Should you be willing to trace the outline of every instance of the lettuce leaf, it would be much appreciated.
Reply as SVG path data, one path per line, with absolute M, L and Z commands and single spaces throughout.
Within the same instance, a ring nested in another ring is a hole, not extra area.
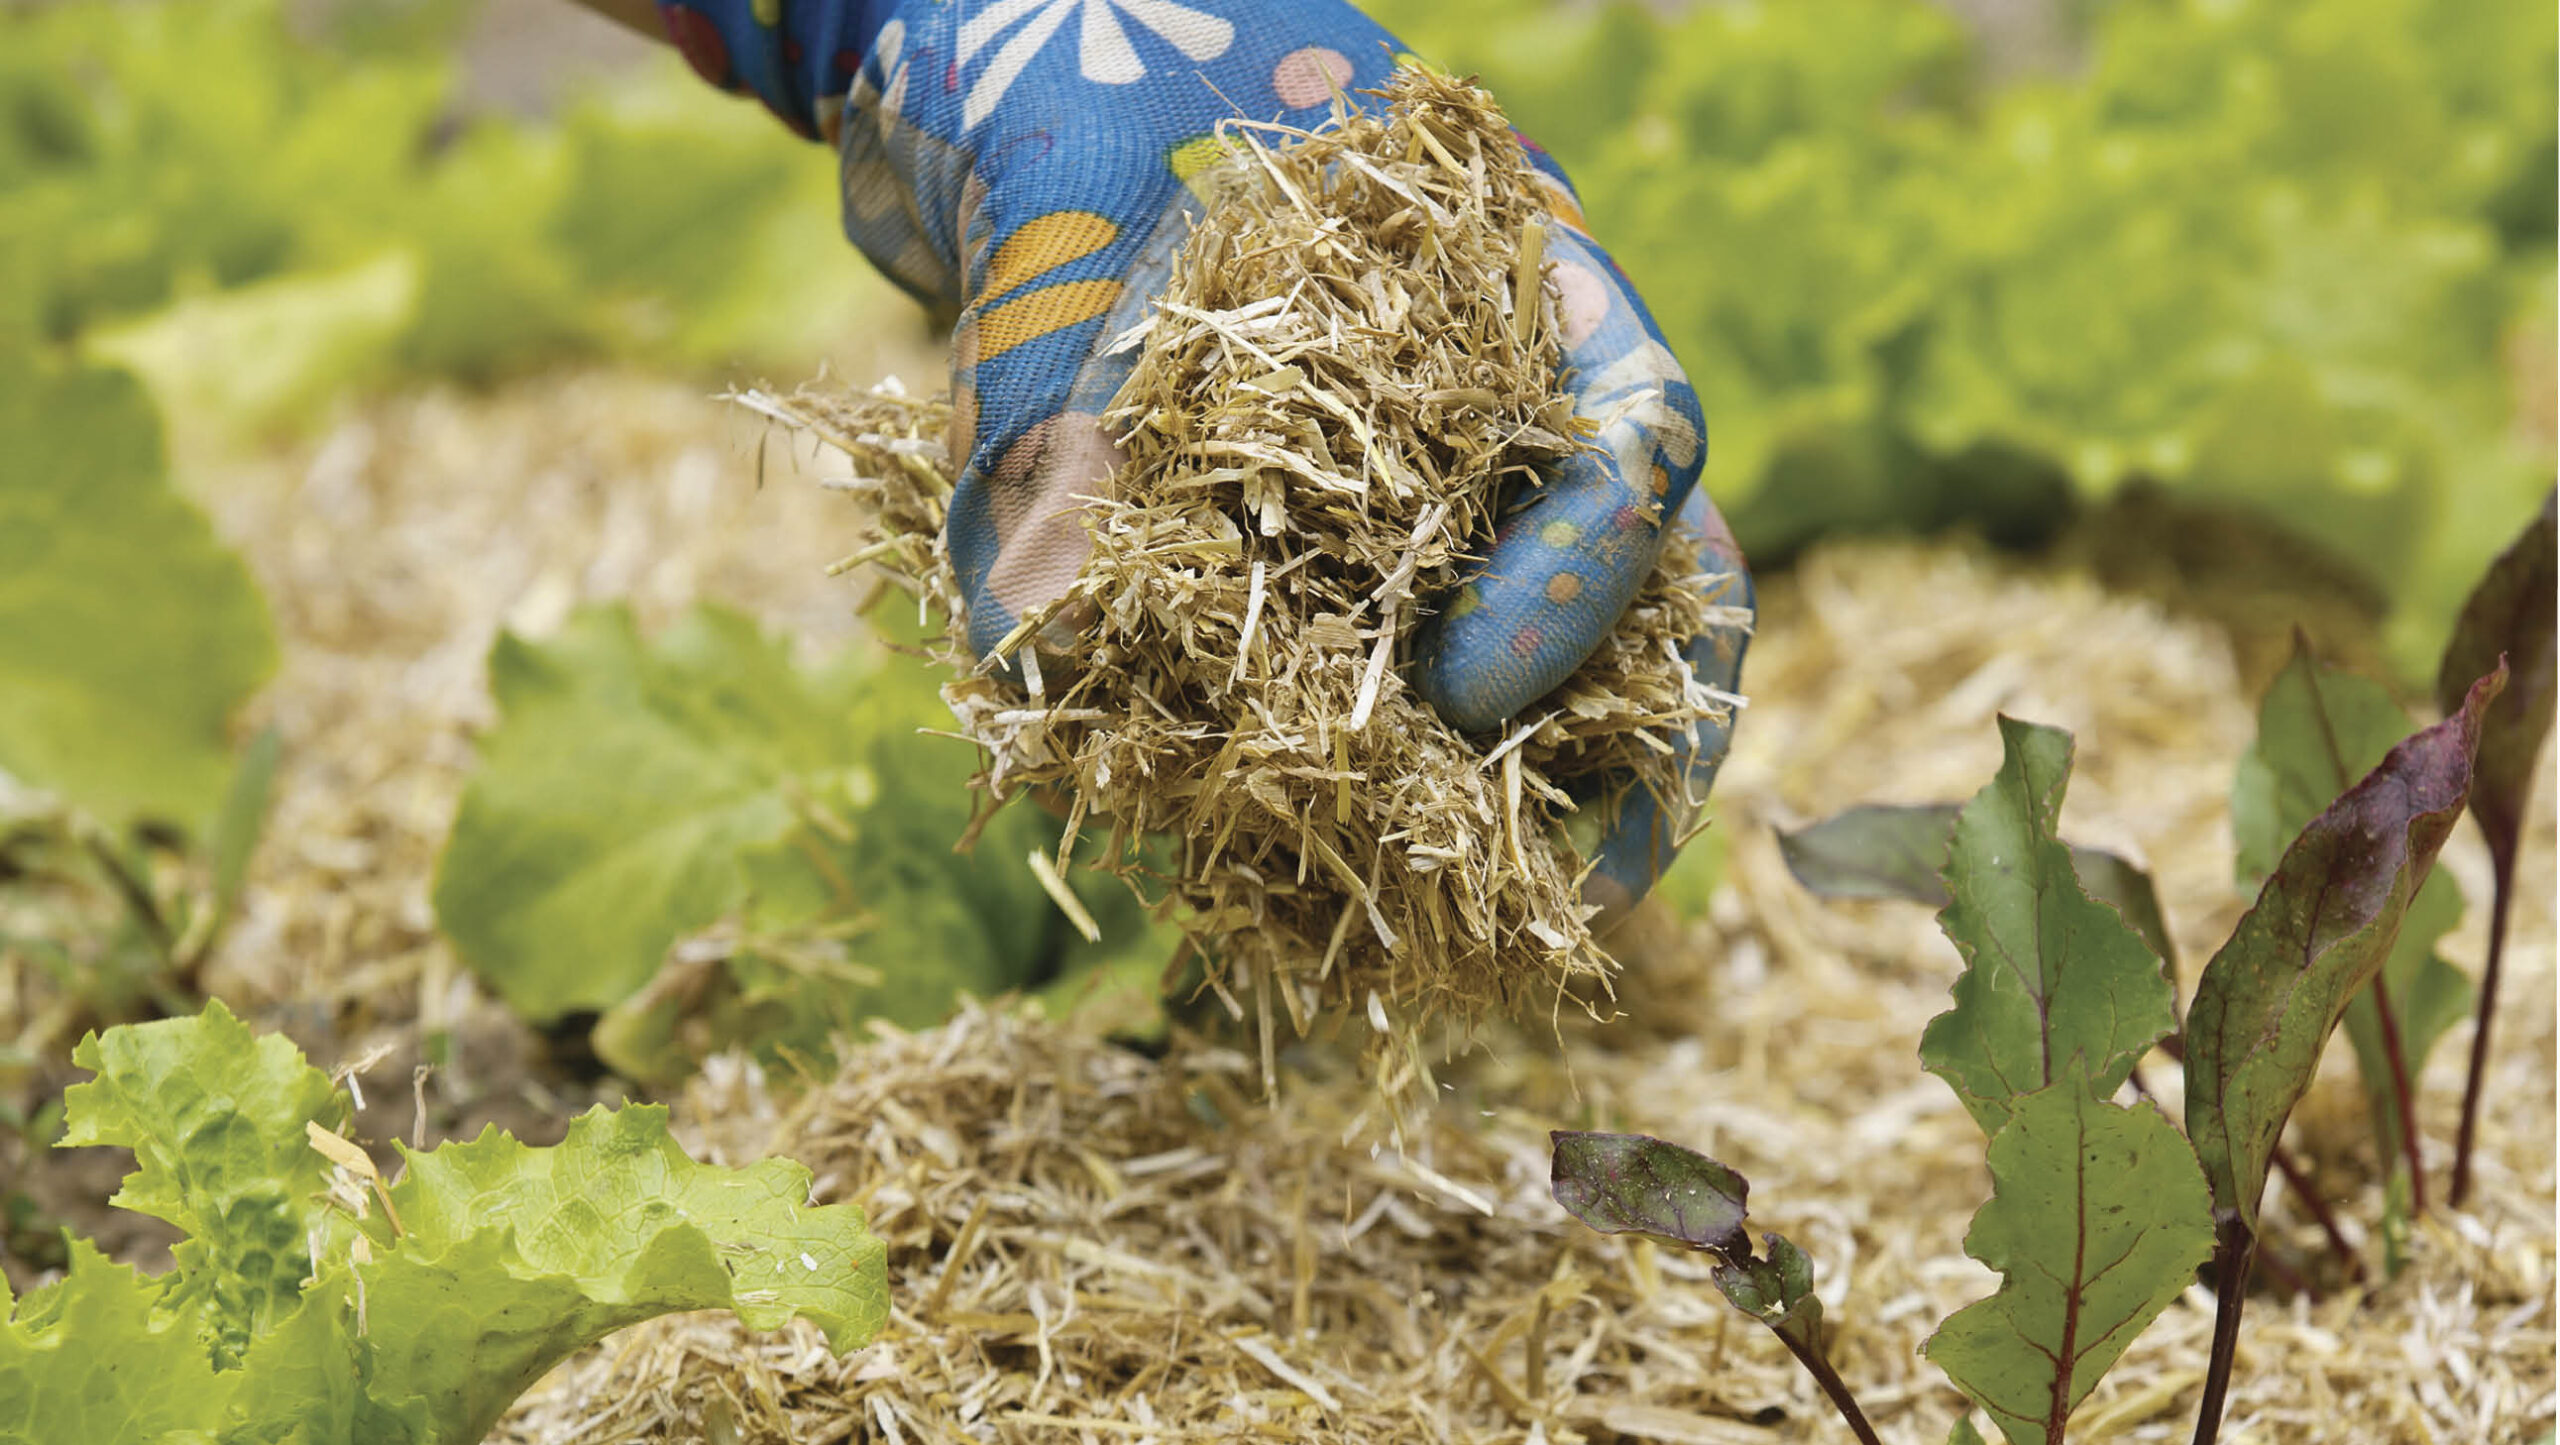
M 21 360 L 0 360 L 0 631 L 0 768 L 119 827 L 146 819 L 195 830 L 211 820 L 233 771 L 227 732 L 232 713 L 273 669 L 277 651 L 265 606 L 241 560 L 219 542 L 203 513 L 167 486 L 158 418 L 141 388 L 122 373 L 97 369 L 43 371 Z
M 495 1131 L 426 1152 L 402 1150 L 407 1175 L 387 1190 L 388 1210 L 356 1207 L 370 1178 L 314 1150 L 305 1130 L 345 1118 L 347 1099 L 280 1037 L 255 1035 L 216 1004 L 201 1017 L 119 1028 L 83 1043 L 80 1061 L 99 1075 L 68 1092 L 66 1145 L 125 1144 L 142 1162 L 117 1200 L 190 1229 L 169 1276 L 144 1278 L 74 1239 L 66 1278 L 23 1299 L 0 1325 L 0 1442 L 341 1441 L 466 1445 L 483 1437 L 514 1398 L 561 1360 L 621 1327 L 666 1312 L 727 1307 L 758 1329 L 805 1317 L 841 1352 L 870 1341 L 888 1318 L 885 1250 L 854 1205 L 810 1205 L 808 1170 L 783 1159 L 731 1170 L 694 1163 L 672 1138 L 660 1107 L 591 1110 L 557 1147 L 533 1148 Z

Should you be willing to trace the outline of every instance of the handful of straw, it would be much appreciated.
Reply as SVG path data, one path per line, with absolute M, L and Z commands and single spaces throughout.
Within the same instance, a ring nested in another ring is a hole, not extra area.
M 982 784 L 997 803 L 1042 787 L 1064 800 L 1067 825 L 1042 875 L 1073 866 L 1089 825 L 1109 829 L 1094 857 L 1180 917 L 1217 992 L 1240 1017 L 1250 996 L 1268 1043 L 1279 1015 L 1302 1034 L 1325 1008 L 1365 1010 L 1372 1021 L 1524 1013 L 1605 992 L 1612 968 L 1578 890 L 1581 851 L 1625 788 L 1679 789 L 1671 746 L 1730 702 L 1694 679 L 1680 647 L 1723 615 L 1691 549 L 1674 539 L 1615 631 L 1578 671 L 1499 734 L 1465 736 L 1442 721 L 1400 675 L 1415 625 L 1479 560 L 1501 510 L 1535 494 L 1539 465 L 1587 444 L 1588 427 L 1560 387 L 1556 300 L 1540 263 L 1549 215 L 1525 156 L 1490 98 L 1464 82 L 1407 69 L 1383 91 L 1384 110 L 1346 113 L 1316 133 L 1237 124 L 1219 201 L 1197 224 L 1148 320 L 1119 342 L 1140 352 L 1108 418 L 1128 461 L 1087 510 L 1093 552 L 1066 599 L 1023 620 L 1005 642 L 1023 682 L 968 658 L 953 627 L 943 649 L 962 675 L 944 689 L 964 735 L 986 750 Z M 845 451 L 854 461 L 869 540 L 855 556 L 954 619 L 962 604 L 940 533 L 954 465 L 938 444 L 947 409 L 892 393 L 804 394 L 750 402 Z M 1077 620 L 1082 656 L 1042 655 L 1030 639 L 1060 616 Z M 1170 869 L 1150 875 L 1135 843 L 1170 839 Z

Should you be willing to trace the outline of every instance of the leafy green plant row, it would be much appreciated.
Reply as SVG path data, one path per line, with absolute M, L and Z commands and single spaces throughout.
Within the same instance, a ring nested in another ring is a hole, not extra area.
M 694 1164 L 668 1134 L 662 1108 L 591 1110 L 556 1148 L 529 1148 L 496 1131 L 424 1152 L 402 1148 L 399 1178 L 386 1181 L 365 1151 L 345 1136 L 349 1097 L 280 1036 L 257 1036 L 215 1002 L 201 1016 L 120 1027 L 83 1041 L 74 1060 L 97 1077 L 68 1091 L 65 1145 L 129 1147 L 139 1163 L 113 1202 L 183 1229 L 170 1273 L 147 1277 L 72 1239 L 68 1274 L 19 1301 L 0 1323 L 0 1441 L 12 1445 L 165 1441 L 462 1444 L 482 1439 L 511 1401 L 559 1361 L 621 1326 L 670 1312 L 722 1307 L 767 1330 L 797 1315 L 818 1326 L 839 1352 L 868 1342 L 888 1318 L 885 1249 L 854 1205 L 812 1205 L 808 1170 L 774 1159 L 738 1171 Z
M 669 59 L 540 123 L 466 111 L 450 42 L 466 10 L 435 0 L 407 27 L 365 26 L 370 7 L 344 7 L 336 25 L 291 27 L 278 0 L 152 0 L 134 5 L 13 7 L 0 15 L 0 315 L 0 345 L 71 344 L 142 371 L 166 399 L 236 425 L 289 425 L 349 386 L 409 373 L 485 379 L 579 354 L 660 362 L 806 364 L 884 291 L 839 237 L 832 166 L 754 107 L 711 92 Z
M 2261 1201 L 2285 1125 L 2342 1020 L 2362 1066 L 2390 1186 L 2383 1238 L 2395 1272 L 2407 1241 L 2406 1211 L 2426 1207 L 2410 1094 L 2423 1055 L 2470 1005 L 2469 981 L 2433 950 L 2458 919 L 2461 899 L 2431 864 L 2467 806 L 2489 836 L 2500 879 L 2492 939 L 2503 938 L 2517 825 L 2554 706 L 2554 551 L 2550 505 L 2476 589 L 2440 673 L 2446 720 L 2406 737 L 2407 718 L 2381 689 L 2299 655 L 2271 687 L 2233 795 L 2239 874 L 2257 899 L 2205 969 L 2181 1024 L 2166 936 L 2148 880 L 2117 859 L 2069 847 L 2057 832 L 2073 749 L 2067 732 L 2003 718 L 2001 772 L 1963 808 L 1861 809 L 1786 840 L 1791 866 L 1819 892 L 1930 901 L 1964 961 L 1948 1010 L 1924 1031 L 1920 1054 L 1985 1131 L 1994 1196 L 1976 1216 L 1965 1249 L 2003 1276 L 1999 1291 L 1950 1317 L 1924 1348 L 2012 1445 L 2060 1445 L 2073 1410 L 2155 1316 L 2212 1260 L 2218 1312 L 2195 1441 L 2215 1440 L 2258 1246 Z M 1863 1442 L 1878 1438 L 1826 1357 L 1810 1259 L 1774 1233 L 1757 1254 L 1745 1229 L 1748 1181 L 1686 1148 L 1641 1136 L 1558 1132 L 1553 1145 L 1554 1194 L 1571 1213 L 1602 1232 L 1638 1232 L 1715 1255 L 1712 1279 L 1733 1304 L 1774 1330 L 1813 1375 Z M 2149 1102 L 2116 1100 L 2151 1050 L 2174 1048 L 2185 1068 L 2185 1134 Z M 2464 1182 L 2494 994 L 2494 941 L 2455 1171 Z M 1981 1438 L 1961 1419 L 1950 1442 Z
M 1936 526 L 1959 517 L 2030 533 L 2071 495 L 2100 496 L 2137 477 L 2249 506 L 2358 563 L 2398 601 L 2393 650 L 2414 675 L 2444 638 L 2465 586 L 2549 481 L 2549 440 L 2520 433 L 2512 355 L 2549 349 L 2553 310 L 2554 34 L 2546 7 L 2505 0 L 2124 0 L 2073 8 L 2090 17 L 2066 72 L 1988 85 L 1968 37 L 1946 8 L 1919 0 L 1756 0 L 1684 7 L 1507 0 L 1467 7 L 1373 0 L 1368 7 L 1442 64 L 1482 73 L 1521 127 L 1569 163 L 1595 231 L 1632 275 L 1701 389 L 1713 442 L 1705 480 L 1754 554 L 1773 557 L 1842 526 Z

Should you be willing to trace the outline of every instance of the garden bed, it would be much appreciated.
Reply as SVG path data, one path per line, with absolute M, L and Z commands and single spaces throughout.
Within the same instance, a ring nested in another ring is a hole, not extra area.
M 925 1033 L 883 1032 L 807 1088 L 724 1061 L 691 1088 L 678 1116 L 697 1153 L 732 1161 L 787 1152 L 816 1170 L 822 1201 L 862 1201 L 889 1247 L 896 1315 L 877 1344 L 839 1360 L 803 1328 L 753 1337 L 725 1316 L 682 1316 L 628 1331 L 555 1373 L 502 1428 L 510 1441 L 1140 1439 L 1813 1441 L 1842 1435 L 1776 1344 L 1713 1297 L 1700 1260 L 1572 1226 L 1546 1196 L 1547 1128 L 1638 1128 L 1705 1148 L 1754 1179 L 1756 1217 L 1812 1254 L 1839 1329 L 1832 1352 L 1889 1441 L 1940 1441 L 1959 1400 L 1916 1350 L 1937 1320 L 1994 1282 L 1961 1251 L 1966 1222 L 1989 1190 L 1973 1125 L 1915 1055 L 1957 965 L 1924 909 L 1816 901 L 1788 878 L 1770 833 L 1860 802 L 1962 799 L 1999 764 L 1998 712 L 2072 728 L 2081 746 L 2065 831 L 2151 864 L 2183 958 L 2183 988 L 2237 915 L 2226 799 L 2280 616 L 2250 634 L 1960 544 L 1830 544 L 1766 583 L 1747 714 L 1714 804 L 1721 877 L 1689 922 L 1655 911 L 1622 938 L 1621 1020 L 1488 1029 L 1452 1051 L 1440 1108 L 1397 1129 L 1351 1067 L 1365 1022 L 1287 1052 L 1277 1103 L 1264 1101 L 1250 1039 L 1178 1034 L 1160 1059 L 989 1006 Z M 368 1064 L 364 1136 L 437 1139 L 495 1120 L 539 1139 L 613 1082 L 573 1066 L 483 998 L 434 933 L 425 895 L 487 699 L 480 661 L 500 624 L 541 632 L 581 597 L 629 596 L 649 616 L 713 595 L 812 638 L 849 633 L 844 593 L 822 579 L 829 502 L 801 484 L 747 486 L 757 434 L 711 401 L 661 383 L 603 374 L 561 377 L 486 400 L 435 392 L 366 408 L 314 449 L 231 468 L 205 491 L 278 603 L 285 669 L 259 706 L 286 736 L 275 821 L 212 984 L 328 1061 Z M 2552 1423 L 2553 927 L 2547 888 L 2523 889 L 2472 1202 L 2419 1223 L 2412 1266 L 2397 1279 L 2253 1305 L 2225 1439 L 2424 1441 L 2539 1441 Z M 2169 1308 L 2082 1410 L 2074 1439 L 2185 1439 L 2212 1319 L 2201 1288 Z M 2368 1258 L 2383 1191 L 2344 1050 L 2290 1137 Z M 2472 969 L 2483 951 L 2487 861 L 2467 826 L 2443 855 L 2474 905 L 2446 952 Z M 2440 1173 L 2468 1034 L 2458 1029 L 2425 1075 L 2419 1114 Z M 2269 1196 L 2275 1248 L 2300 1264 L 2318 1237 L 2282 1191 Z M 2552 876 L 2548 801 L 2529 824 L 2524 877 Z M 409 1063 L 444 1060 L 413 1092 Z

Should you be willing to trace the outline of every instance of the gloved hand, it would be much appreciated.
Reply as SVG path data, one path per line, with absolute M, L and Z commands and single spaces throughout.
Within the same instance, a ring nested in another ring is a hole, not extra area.
M 902 288 L 955 317 L 951 453 L 964 461 L 948 520 L 950 549 L 968 600 L 968 641 L 982 657 L 1032 608 L 1064 594 L 1090 550 L 1073 498 L 1095 492 L 1119 459 L 1098 418 L 1134 360 L 1100 348 L 1141 319 L 1184 236 L 1189 181 L 1221 154 L 1214 126 L 1237 114 L 1311 128 L 1326 118 L 1333 95 L 1381 85 L 1401 57 L 1393 38 L 1341 0 L 679 0 L 661 7 L 668 30 L 706 80 L 756 92 L 793 129 L 840 146 L 847 235 Z M 1418 633 L 1412 684 L 1449 723 L 1469 732 L 1493 729 L 1557 686 L 1612 627 L 1653 565 L 1664 525 L 1675 514 L 1702 544 L 1701 586 L 1735 619 L 1691 644 L 1700 680 L 1730 691 L 1747 641 L 1751 585 L 1730 533 L 1696 484 L 1706 445 L 1697 397 L 1638 298 L 1585 231 L 1579 205 L 1561 170 L 1534 145 L 1529 148 L 1561 228 L 1551 233 L 1569 384 L 1598 428 L 1598 450 L 1566 459 L 1532 500 L 1507 516 L 1484 568 Z M 1703 726 L 1683 760 L 1686 798 L 1668 807 L 1633 789 L 1603 840 L 1585 893 L 1609 913 L 1633 904 L 1668 864 L 1727 747 L 1728 728 Z

